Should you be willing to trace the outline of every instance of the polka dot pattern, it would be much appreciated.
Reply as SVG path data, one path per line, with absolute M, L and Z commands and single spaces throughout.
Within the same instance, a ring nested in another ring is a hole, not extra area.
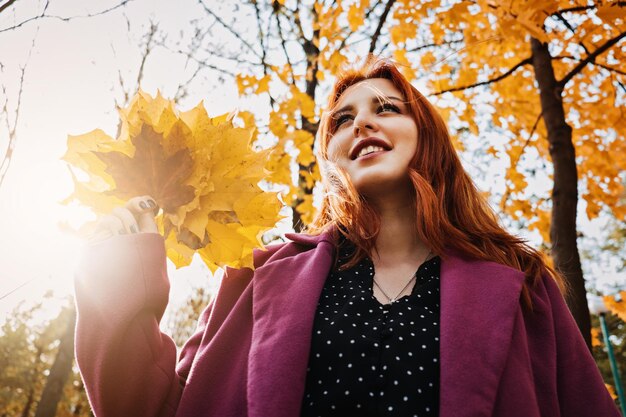
M 323 416 L 414 416 L 425 417 L 438 415 L 439 388 L 439 291 L 440 257 L 433 257 L 418 268 L 416 283 L 411 293 L 390 304 L 381 304 L 372 293 L 374 266 L 368 257 L 352 268 L 339 271 L 339 267 L 352 248 L 346 244 L 340 253 L 338 265 L 330 272 L 322 291 L 315 316 L 305 391 L 302 406 L 302 417 Z

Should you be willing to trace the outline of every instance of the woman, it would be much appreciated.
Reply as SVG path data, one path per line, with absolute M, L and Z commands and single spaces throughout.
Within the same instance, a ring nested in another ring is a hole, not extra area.
M 479 416 L 526 417 L 619 416 L 617 410 L 562 298 L 562 279 L 543 262 L 541 255 L 505 231 L 461 166 L 442 119 L 424 97 L 387 61 L 371 59 L 359 70 L 345 73 L 336 84 L 320 127 L 320 156 L 325 190 L 321 209 L 308 234 L 286 235 L 293 241 L 255 252 L 255 271 L 228 269 L 214 302 L 201 315 L 197 331 L 184 346 L 177 363 L 175 344 L 157 327 L 169 297 L 163 239 L 157 234 L 152 215 L 153 202 L 147 197 L 133 199 L 101 223 L 103 232 L 117 235 L 90 246 L 77 276 L 77 359 L 96 416 L 242 416 L 270 417 L 307 416 Z

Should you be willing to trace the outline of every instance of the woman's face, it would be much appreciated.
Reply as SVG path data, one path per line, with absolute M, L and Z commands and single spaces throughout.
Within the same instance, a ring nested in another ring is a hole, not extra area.
M 327 148 L 328 159 L 346 171 L 357 191 L 365 196 L 374 197 L 403 190 L 410 185 L 408 173 L 408 166 L 416 151 L 417 143 L 417 127 L 402 94 L 389 79 L 376 78 L 362 81 L 349 87 L 341 96 L 332 115 L 331 128 L 332 135 Z

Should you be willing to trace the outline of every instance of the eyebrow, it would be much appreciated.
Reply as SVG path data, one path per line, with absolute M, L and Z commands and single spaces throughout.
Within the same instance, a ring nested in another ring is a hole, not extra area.
M 379 97 L 381 96 L 376 96 L 372 98 L 371 103 L 374 104 L 393 100 L 398 101 L 404 104 L 404 100 L 398 97 L 394 96 L 387 96 Z M 352 110 L 353 110 L 354 106 L 352 105 L 346 105 L 332 112 L 332 116 Z

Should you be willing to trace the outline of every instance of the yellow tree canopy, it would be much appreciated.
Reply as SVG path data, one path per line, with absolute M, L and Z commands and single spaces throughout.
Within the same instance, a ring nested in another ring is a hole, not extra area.
M 619 199 L 624 196 L 622 172 L 626 169 L 626 117 L 624 113 L 626 74 L 624 66 L 626 23 L 626 6 L 615 1 L 593 2 L 531 0 L 527 1 L 495 2 L 482 0 L 445 2 L 403 0 L 393 15 L 399 22 L 392 30 L 396 59 L 417 68 L 417 72 L 407 70 L 408 77 L 428 79 L 431 90 L 454 103 L 446 112 L 450 117 L 457 118 L 474 136 L 480 133 L 476 107 L 487 104 L 491 108 L 487 128 L 505 135 L 508 143 L 499 149 L 487 144 L 485 151 L 496 156 L 504 153 L 511 162 L 506 174 L 506 189 L 500 207 L 514 218 L 530 219 L 530 226 L 539 230 L 544 240 L 549 241 L 549 223 L 547 195 L 528 199 L 528 177 L 533 172 L 523 172 L 519 162 L 532 148 L 542 159 L 549 160 L 547 133 L 542 118 L 540 100 L 533 71 L 529 38 L 533 37 L 549 45 L 556 77 L 561 87 L 567 122 L 572 128 L 579 177 L 588 218 L 593 220 L 603 208 L 622 220 L 626 214 L 626 206 Z
M 514 219 L 524 219 L 548 241 L 549 199 L 545 194 L 528 198 L 528 175 L 518 164 L 531 149 L 546 161 L 549 157 L 545 128 L 530 59 L 530 36 L 549 43 L 557 78 L 562 82 L 568 123 L 573 127 L 581 184 L 589 218 L 595 218 L 603 207 L 623 219 L 626 209 L 618 200 L 624 189 L 618 175 L 624 168 L 624 123 L 623 110 L 626 72 L 623 67 L 624 43 L 619 41 L 625 30 L 623 5 L 615 1 L 594 2 L 529 0 L 504 2 L 478 1 L 403 0 L 382 2 L 350 0 L 298 2 L 286 0 L 278 2 L 255 2 L 254 9 L 258 24 L 257 38 L 241 42 L 240 62 L 248 55 L 250 64 L 242 68 L 236 77 L 241 95 L 269 95 L 271 108 L 269 115 L 257 114 L 258 119 L 267 120 L 267 132 L 275 144 L 269 165 L 274 171 L 271 181 L 289 186 L 284 193 L 285 202 L 297 208 L 304 220 L 310 220 L 312 211 L 309 185 L 319 179 L 319 172 L 313 163 L 312 144 L 320 114 L 320 92 L 326 91 L 336 74 L 344 65 L 356 62 L 368 52 L 393 57 L 409 79 L 427 83 L 430 89 L 426 94 L 442 95 L 442 112 L 451 121 L 456 121 L 474 136 L 485 133 L 482 126 L 507 138 L 505 146 L 486 145 L 484 151 L 495 157 L 506 156 L 510 161 L 501 207 Z M 227 27 L 234 28 L 214 11 L 206 10 L 210 17 Z M 246 36 L 231 29 L 237 42 Z M 492 111 L 478 110 L 481 104 L 487 105 Z M 478 123 L 486 112 L 489 120 Z M 296 179 L 293 174 L 294 166 L 300 172 Z M 262 52 L 269 49 L 274 51 L 272 55 Z

